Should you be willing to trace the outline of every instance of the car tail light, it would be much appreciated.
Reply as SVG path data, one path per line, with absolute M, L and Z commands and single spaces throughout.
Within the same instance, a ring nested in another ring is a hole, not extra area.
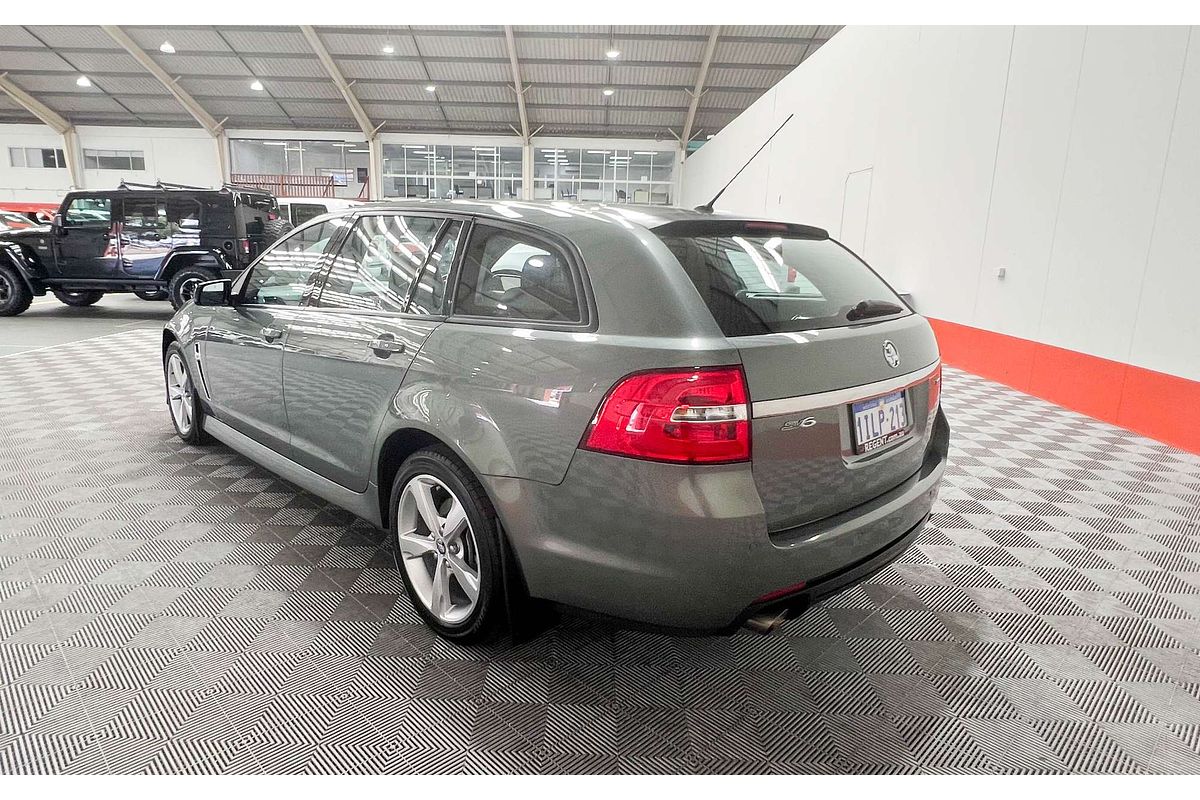
M 585 449 L 644 459 L 684 463 L 723 463 L 745 461 L 750 458 L 750 431 L 748 417 L 748 394 L 744 375 L 740 367 L 721 367 L 634 373 L 621 380 L 606 396 L 590 425 L 581 446 Z
M 247 237 L 239 240 L 241 248 L 241 252 L 245 255 L 249 255 L 250 251 L 250 241 Z
M 931 412 L 939 406 L 942 382 L 942 367 L 940 363 L 929 380 L 929 396 L 928 407 Z

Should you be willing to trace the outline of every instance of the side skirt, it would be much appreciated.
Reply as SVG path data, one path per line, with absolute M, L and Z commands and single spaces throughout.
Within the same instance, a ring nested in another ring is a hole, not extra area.
M 382 528 L 374 486 L 370 485 L 365 493 L 354 492 L 302 466 L 214 418 L 208 415 L 204 420 L 204 430 L 227 446 L 301 488 L 351 512 Z

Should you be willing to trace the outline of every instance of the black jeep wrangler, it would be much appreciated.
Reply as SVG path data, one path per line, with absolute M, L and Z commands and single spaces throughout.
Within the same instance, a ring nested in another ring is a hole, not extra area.
M 75 191 L 66 196 L 52 224 L 0 233 L 0 316 L 18 315 L 28 308 L 34 296 L 50 292 L 68 306 L 91 306 L 108 292 L 133 292 L 145 300 L 170 299 L 176 309 L 186 303 L 197 283 L 232 276 L 245 269 L 256 256 L 292 226 L 280 217 L 275 197 L 260 190 L 229 186 L 216 190 L 168 184 L 147 185 L 123 183 L 116 191 Z

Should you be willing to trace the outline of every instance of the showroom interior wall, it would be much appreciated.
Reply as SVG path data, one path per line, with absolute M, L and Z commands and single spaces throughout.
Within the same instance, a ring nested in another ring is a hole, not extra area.
M 900 291 L 911 292 L 918 310 L 934 319 L 945 360 L 1084 412 L 1200 452 L 1200 432 L 1192 419 L 1200 398 L 1200 146 L 1200 29 L 1139 27 L 846 28 L 685 162 L 682 179 L 684 205 L 705 203 L 789 114 L 795 116 L 717 204 L 723 209 L 820 225 L 860 253 Z
M 220 170 L 212 138 L 201 129 L 77 126 L 80 150 L 119 151 L 139 151 L 144 154 L 145 170 L 84 170 L 84 183 L 87 188 L 114 188 L 122 180 L 153 183 L 157 179 L 194 185 L 220 185 Z M 71 183 L 67 168 L 16 168 L 11 165 L 9 147 L 64 148 L 63 138 L 47 126 L 35 124 L 0 125 L 0 199 L 24 202 L 58 202 L 69 188 Z

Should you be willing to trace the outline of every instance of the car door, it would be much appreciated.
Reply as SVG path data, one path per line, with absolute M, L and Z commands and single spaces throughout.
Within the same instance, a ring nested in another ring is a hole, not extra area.
M 126 196 L 121 200 L 118 227 L 120 238 L 120 272 L 125 276 L 140 279 L 151 279 L 155 277 L 164 258 L 171 249 L 171 232 L 166 209 L 166 197 L 160 194 L 148 193 Z
M 312 292 L 308 312 L 291 325 L 283 357 L 284 392 L 291 435 L 292 459 L 352 491 L 365 492 L 371 472 L 373 445 L 385 414 L 426 338 L 442 322 L 446 280 L 463 227 L 463 221 L 434 215 L 391 212 L 361 214 L 331 261 L 319 291 Z
M 283 348 L 290 327 L 304 311 L 300 306 L 318 281 L 327 250 L 345 228 L 341 219 L 314 222 L 291 233 L 262 255 L 234 285 L 233 306 L 214 308 L 205 336 L 201 369 L 215 416 L 235 429 L 280 453 L 287 454 L 290 440 L 282 385 Z
M 119 239 L 114 221 L 114 212 L 119 213 L 119 201 L 108 197 L 78 196 L 70 200 L 61 219 L 61 226 L 56 229 L 55 263 L 60 277 L 103 279 L 114 277 L 119 261 Z

